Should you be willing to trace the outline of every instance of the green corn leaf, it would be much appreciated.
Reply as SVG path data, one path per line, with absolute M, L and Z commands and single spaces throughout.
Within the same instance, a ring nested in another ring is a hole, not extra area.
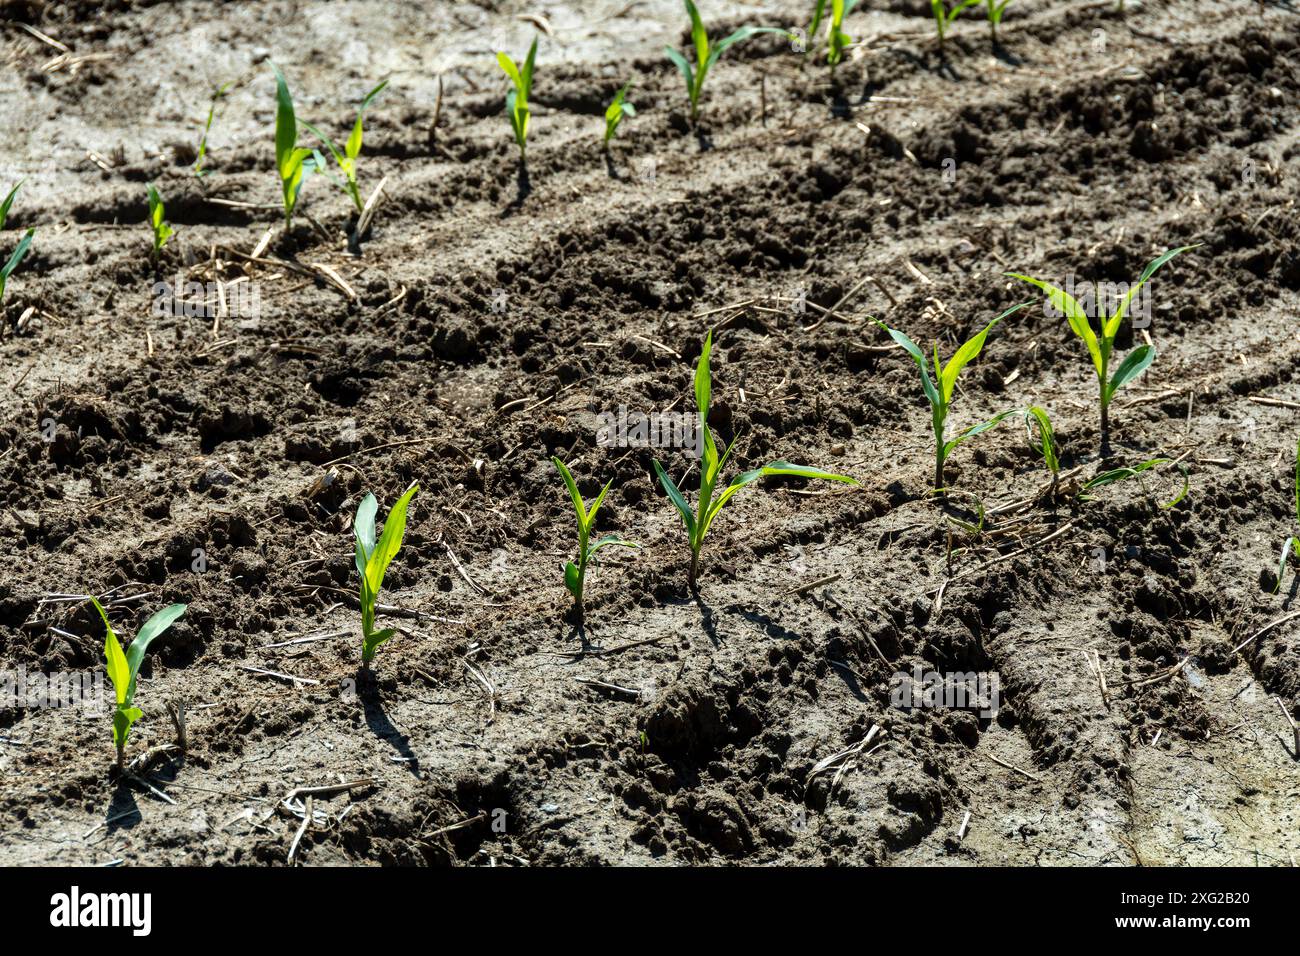
M 678 68 L 684 77 L 688 93 L 693 93 L 694 89 L 694 76 L 690 63 L 682 53 L 671 47 L 666 46 L 665 49 L 666 54 Z
M 1114 339 L 1133 299 L 1155 272 L 1178 254 L 1197 247 L 1200 243 L 1168 250 L 1148 264 L 1144 269 L 1139 279 L 1120 300 L 1114 313 L 1103 325 L 1103 334 L 1106 339 Z
M 165 631 L 187 611 L 187 604 L 174 604 L 152 615 L 141 628 L 127 650 L 125 655 L 129 668 L 130 687 L 128 693 L 128 700 L 132 700 L 134 695 L 136 679 L 146 653 L 153 641 Z
M 581 599 L 580 571 L 576 564 L 571 561 L 564 564 L 564 574 L 566 586 L 575 599 Z
M 359 155 L 362 147 L 363 135 L 363 114 L 372 102 L 389 84 L 386 79 L 368 93 L 362 102 L 352 131 L 345 145 L 345 151 L 348 158 L 355 160 Z
M 694 375 L 694 390 L 701 426 L 707 429 L 707 422 L 711 400 L 711 379 L 710 360 L 712 341 L 712 329 L 707 334 Z
M 365 639 L 363 643 L 363 660 L 368 661 L 373 659 L 375 652 L 379 646 L 393 637 L 398 631 L 394 628 L 387 628 L 370 633 Z
M 1046 411 L 1036 406 L 1032 406 L 1025 412 L 1026 428 L 1032 437 L 1032 430 L 1031 417 L 1038 422 L 1040 437 L 1040 448 L 1049 471 L 1054 475 L 1059 471 L 1059 462 L 1054 431 Z
M 383 578 L 389 564 L 400 549 L 406 524 L 408 506 L 412 497 L 419 489 L 419 484 L 413 484 L 392 508 L 387 517 L 380 537 L 368 559 L 365 576 L 372 593 L 377 596 L 380 592 Z
M 950 403 L 957 378 L 963 368 L 980 354 L 990 330 L 1004 318 L 1032 303 L 1023 303 L 1005 311 L 996 317 L 978 333 L 960 347 L 944 367 L 939 377 L 944 404 Z M 936 359 L 936 370 L 938 364 Z
M 277 85 L 276 136 L 275 140 L 277 164 L 282 180 L 288 180 L 292 171 L 290 161 L 295 150 L 297 139 L 297 125 L 295 109 L 285 78 L 278 66 L 273 66 Z
M 707 33 L 698 10 L 692 0 L 684 0 L 684 4 L 691 22 L 691 35 L 695 49 L 697 66 L 704 67 L 709 57 L 709 47 Z
M 1010 416 L 1016 414 L 1018 410 L 1013 409 L 999 414 L 988 420 L 971 427 L 961 432 L 955 437 L 944 444 L 944 457 L 946 458 L 953 448 L 967 439 L 994 427 Z
M 524 94 L 526 98 L 530 96 L 536 57 L 538 46 L 538 38 L 535 37 L 531 45 L 522 74 L 524 85 Z
M 1082 490 L 1089 490 L 1134 477 L 1150 469 L 1162 464 L 1168 463 L 1171 459 L 1163 458 L 1154 458 L 1133 466 L 1127 466 L 1106 471 L 1097 475 L 1082 485 Z
M 1295 506 L 1295 512 L 1297 517 L 1297 521 L 1300 522 L 1300 440 L 1297 443 L 1295 475 L 1294 480 Z
M 1289 555 L 1295 549 L 1300 556 L 1300 542 L 1294 537 L 1288 537 L 1282 547 L 1278 567 L 1276 583 L 1272 593 L 1277 593 L 1280 587 L 1285 573 Z
M 516 65 L 510 56 L 506 53 L 502 51 L 497 53 L 497 61 L 499 65 L 507 74 L 513 83 L 516 90 L 522 89 L 523 85 L 523 80 Z
M 568 491 L 577 517 L 580 529 L 585 529 L 589 523 L 589 517 L 580 492 L 570 471 L 564 463 L 556 456 L 552 456 L 551 461 L 560 473 Z
M 0 205 L 0 229 L 3 229 L 8 213 L 21 186 L 25 180 L 20 180 L 11 190 Z
M 809 51 L 813 48 L 815 38 L 825 14 L 826 0 L 817 0 L 811 24 L 808 29 L 808 38 L 809 44 L 808 49 Z
M 125 747 L 132 725 L 142 717 L 143 713 L 140 709 L 132 707 L 119 707 L 113 716 L 113 735 L 115 744 L 121 747 Z
M 116 701 L 119 706 L 125 705 L 129 700 L 128 691 L 132 682 L 130 668 L 104 608 L 95 598 L 90 599 L 104 621 L 106 630 L 105 653 L 107 672 L 115 691 Z
M 377 500 L 373 494 L 367 494 L 357 508 L 354 520 L 354 536 L 357 543 L 359 559 L 363 557 L 367 562 L 375 547 L 375 525 L 377 510 Z M 359 567 L 364 577 L 364 567 Z
M 1152 363 L 1156 356 L 1155 347 L 1148 345 L 1142 345 L 1132 351 L 1121 364 L 1105 387 L 1107 404 L 1111 400 L 1116 392 L 1123 386 L 1143 373 Z
M 875 320 L 891 337 L 898 344 L 911 355 L 920 370 L 923 390 L 932 407 L 937 410 L 942 409 L 946 406 L 946 402 L 941 397 L 930 377 L 929 368 L 924 352 L 904 333 L 888 326 L 879 320 Z
M 23 238 L 18 245 L 3 268 L 0 268 L 0 300 L 2 300 L 8 279 L 17 268 L 21 262 L 32 242 L 34 234 L 34 229 L 28 229 Z
M 631 548 L 639 548 L 639 544 L 623 539 L 619 534 L 610 534 L 602 537 L 592 544 L 588 550 L 588 559 L 591 559 L 600 548 L 607 546 L 613 546 Z
M 1091 357 L 1098 376 L 1102 376 L 1105 363 L 1102 348 L 1086 314 L 1075 298 L 1052 284 L 1022 274 L 1005 273 L 1006 276 L 1019 279 L 1037 287 L 1046 292 L 1053 307 L 1064 314 L 1071 328 L 1084 342 Z
M 653 464 L 661 485 L 681 515 L 689 534 L 693 540 L 696 532 L 696 519 L 688 503 L 676 485 L 658 461 L 654 459 Z
M 763 467 L 744 472 L 736 476 L 709 509 L 703 531 L 707 533 L 715 517 L 736 493 L 764 476 L 794 476 L 815 479 L 829 480 L 856 485 L 857 481 L 849 477 L 832 473 L 808 466 L 797 465 L 782 461 L 775 461 Z
M 768 27 L 746 26 L 738 29 L 715 45 L 709 53 L 705 64 L 705 71 L 711 68 L 724 51 L 732 45 L 738 42 L 758 34 L 776 34 L 789 37 L 788 31 L 780 28 Z
M 590 530 L 594 525 L 597 512 L 604 500 L 608 491 L 612 485 L 613 478 L 603 486 L 603 487 L 592 504 L 586 515 L 586 519 L 584 523 L 587 530 Z

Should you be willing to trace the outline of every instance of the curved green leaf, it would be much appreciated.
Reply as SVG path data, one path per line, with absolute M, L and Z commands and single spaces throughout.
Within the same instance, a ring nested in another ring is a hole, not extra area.
M 1098 375 L 1102 375 L 1105 362 L 1103 357 L 1102 348 L 1086 314 L 1082 309 L 1075 298 L 1052 284 L 1026 275 L 1014 273 L 1005 273 L 1006 276 L 1019 279 L 1037 287 L 1046 292 L 1053 307 L 1064 314 L 1072 330 L 1084 341 Z
M 941 389 L 945 404 L 950 402 L 957 378 L 961 370 L 981 352 L 990 330 L 1004 318 L 1032 303 L 1027 302 L 1013 307 L 996 316 L 987 326 L 961 346 L 949 360 L 939 375 Z
M 140 629 L 128 648 L 125 655 L 129 668 L 130 686 L 128 692 L 128 701 L 134 698 L 136 677 L 142 664 L 144 656 L 152 642 L 186 612 L 187 604 L 173 604 L 151 616 Z
M 967 439 L 994 427 L 1010 416 L 1016 414 L 1018 410 L 1013 409 L 999 414 L 988 420 L 966 429 L 944 445 L 943 455 L 945 459 L 954 447 Z
M 696 520 L 688 503 L 678 488 L 658 461 L 654 459 L 652 463 L 662 486 L 670 499 L 677 508 L 682 517 L 689 534 L 694 541 L 696 530 Z
M 11 190 L 0 205 L 0 229 L 3 229 L 8 214 L 16 196 L 21 186 L 25 180 L 20 180 Z
M 387 567 L 400 549 L 406 524 L 408 506 L 412 497 L 419 489 L 419 484 L 413 484 L 392 508 L 387 517 L 380 537 L 368 559 L 365 576 L 372 593 L 377 596 L 380 592 L 383 578 Z
M 1144 269 L 1139 279 L 1120 300 L 1113 315 L 1104 321 L 1103 334 L 1106 339 L 1114 339 L 1130 305 L 1132 300 L 1157 270 L 1177 255 L 1185 251 L 1195 248 L 1201 244 L 1194 244 L 1168 250 L 1149 263 Z
M 568 490 L 579 524 L 579 529 L 584 529 L 589 523 L 589 518 L 581 494 L 569 469 L 558 457 L 552 455 L 551 460 L 561 475 Z
M 1156 355 L 1154 347 L 1149 345 L 1142 345 L 1132 351 L 1119 366 L 1109 382 L 1105 386 L 1107 404 L 1111 400 L 1116 392 L 1122 387 L 1145 371 L 1152 363 Z

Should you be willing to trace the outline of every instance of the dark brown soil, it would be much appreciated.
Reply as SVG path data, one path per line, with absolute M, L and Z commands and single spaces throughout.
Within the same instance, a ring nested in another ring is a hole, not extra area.
M 368 781 L 318 798 L 296 854 L 302 864 L 1290 864 L 1300 850 L 1300 772 L 1284 715 L 1300 707 L 1300 619 L 1237 645 L 1294 610 L 1295 567 L 1271 594 L 1281 541 L 1292 532 L 1300 289 L 1297 19 L 1288 5 L 1248 2 L 1012 3 L 995 51 L 978 12 L 963 17 L 939 58 L 923 0 L 864 1 L 847 26 L 862 43 L 833 76 L 770 36 L 733 47 L 709 77 L 697 131 L 663 44 L 683 45 L 685 21 L 673 0 L 553 5 L 540 47 L 526 181 L 519 173 L 492 49 L 523 53 L 535 31 L 527 4 L 2 2 L 6 113 L 0 141 L 0 189 L 25 176 L 0 252 L 31 226 L 37 241 L 7 290 L 0 328 L 0 669 L 52 672 L 102 667 L 103 629 L 89 604 L 42 602 L 51 594 L 145 594 L 113 612 L 124 637 L 167 602 L 190 604 L 145 663 L 129 759 L 174 741 L 166 701 L 186 704 L 189 752 L 158 754 L 129 781 L 115 780 L 108 717 L 74 710 L 0 709 L 0 864 L 285 864 L 303 816 L 291 790 Z M 1046 476 L 1017 419 L 970 440 L 949 461 L 950 501 L 928 497 L 933 452 L 915 368 L 868 315 L 948 352 L 1004 308 L 1033 296 L 1003 272 L 1128 282 L 1162 249 L 1196 243 L 1153 280 L 1150 327 L 1121 336 L 1121 352 L 1150 336 L 1157 362 L 1116 400 L 1111 461 L 1099 461 L 1095 377 L 1067 323 L 1034 306 L 1001 323 L 959 387 L 953 427 L 1034 403 L 1052 412 L 1069 481 L 1059 502 L 1038 497 Z M 682 451 L 597 446 L 599 411 L 693 409 L 692 366 L 715 326 L 713 424 L 739 471 L 781 457 L 853 475 L 861 488 L 773 479 L 735 499 L 706 544 L 698 600 L 686 589 L 688 554 L 680 520 L 652 476 L 655 454 L 680 478 L 691 463 Z M 322 177 L 308 183 L 293 231 L 283 236 L 273 162 L 274 62 L 287 72 L 302 116 L 342 134 L 368 88 L 393 78 L 368 115 L 360 185 L 389 193 L 358 256 L 346 250 L 351 204 Z M 408 612 L 363 680 L 350 519 L 368 490 L 387 507 L 417 479 L 411 523 L 381 599 Z M 585 630 L 574 627 L 559 566 L 574 549 L 573 515 L 549 455 L 569 460 L 587 496 L 614 480 L 598 526 L 641 542 L 592 572 Z M 263 298 L 258 324 L 154 315 L 154 284 L 180 274 L 201 281 L 250 279 Z M 914 669 L 997 674 L 1000 711 L 891 707 L 891 674 Z M 810 4 L 706 3 L 711 30 L 802 21 Z M 1191 487 L 1169 466 L 1078 499 L 1078 485 L 1101 469 L 1177 457 Z M 202 183 L 188 172 L 210 89 L 229 80 Z M 151 262 L 144 187 L 157 183 L 178 236 Z M 629 77 L 638 114 L 602 153 L 603 106 Z M 265 258 L 332 268 L 349 288 L 240 258 L 274 230 Z M 73 61 L 15 23 L 28 23 L 71 49 Z M 864 741 L 871 743 L 824 771 L 818 763 Z

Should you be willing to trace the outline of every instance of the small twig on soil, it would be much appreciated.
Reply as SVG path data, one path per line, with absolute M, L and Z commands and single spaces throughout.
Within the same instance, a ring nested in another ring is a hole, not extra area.
M 1293 758 L 1300 762 L 1300 727 L 1295 720 L 1283 702 L 1280 696 L 1275 696 L 1275 700 L 1284 717 L 1288 723 L 1293 733 L 1294 739 L 1294 745 Z
M 997 757 L 991 754 L 985 754 L 989 759 L 1003 767 L 1012 771 L 1020 774 L 1036 782 L 1041 782 L 1040 778 L 1022 769 L 1004 761 Z
M 476 823 L 487 819 L 487 812 L 483 811 L 478 814 L 455 823 L 429 832 L 423 835 L 420 839 L 428 840 L 440 835 L 470 826 Z
M 316 680 L 278 672 L 256 667 L 249 665 L 236 665 L 241 669 L 253 673 L 283 680 L 297 684 L 312 685 L 318 685 L 320 682 Z
M 581 677 L 576 677 L 575 681 L 582 684 L 603 690 L 612 692 L 625 694 L 638 699 L 642 696 L 641 691 L 636 689 L 626 687 L 594 679 Z
M 293 866 L 302 837 L 310 826 L 313 818 L 313 797 L 309 795 L 306 799 L 305 810 L 301 824 L 292 842 L 288 853 L 287 862 L 289 866 Z
M 813 590 L 821 586 L 832 583 L 838 580 L 842 577 L 842 573 L 835 573 L 830 575 L 820 578 L 809 583 L 792 588 L 782 593 L 779 597 L 783 598 L 796 595 L 801 595 Z

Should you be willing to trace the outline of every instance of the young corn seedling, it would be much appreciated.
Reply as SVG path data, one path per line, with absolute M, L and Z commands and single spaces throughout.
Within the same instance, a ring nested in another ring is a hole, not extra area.
M 0 203 L 0 229 L 3 229 L 5 221 L 23 181 L 19 181 L 10 191 L 2 203 Z
M 1015 414 L 1015 410 L 1000 413 L 989 420 L 966 429 L 950 440 L 946 439 L 946 422 L 951 406 L 953 394 L 958 377 L 963 368 L 980 354 L 991 329 L 1004 318 L 1031 303 L 1022 303 L 1000 314 L 979 332 L 961 346 L 941 369 L 937 341 L 933 347 L 934 372 L 936 377 L 933 381 L 925 353 L 903 332 L 891 328 L 879 320 L 875 320 L 914 360 L 920 372 L 923 393 L 931 406 L 935 451 L 934 489 L 936 493 L 944 491 L 944 465 L 947 458 L 958 444 L 998 424 L 1010 415 Z
M 850 13 L 858 0 L 830 0 L 830 18 L 827 41 L 827 63 L 832 69 L 842 61 L 845 48 L 853 39 L 842 31 L 843 19 Z M 810 43 L 815 40 L 826 13 L 827 0 L 818 0 L 808 34 Z
M 1138 280 L 1118 299 L 1112 316 L 1100 316 L 1101 336 L 1096 334 L 1085 311 L 1073 296 L 1049 283 L 1023 274 L 1005 273 L 1009 277 L 1020 279 L 1046 292 L 1053 307 L 1065 315 L 1072 331 L 1083 340 L 1091 358 L 1098 379 L 1102 454 L 1109 448 L 1109 406 L 1118 390 L 1142 374 L 1155 360 L 1154 346 L 1144 344 L 1130 352 L 1111 375 L 1110 370 L 1115 340 L 1132 300 L 1156 271 L 1175 256 L 1197 246 L 1193 245 L 1168 250 L 1147 265 Z M 1098 313 L 1105 311 L 1098 300 Z
M 992 42 L 996 46 L 998 43 L 997 29 L 1000 24 L 1007 6 L 1011 0 L 1001 0 L 1000 3 L 996 0 L 986 0 L 986 16 L 990 26 Z
M 193 175 L 198 179 L 208 174 L 204 167 L 208 146 L 208 138 L 214 121 L 218 103 L 226 94 L 233 83 L 233 80 L 214 90 L 202 135 L 197 150 L 197 157 L 193 169 Z
M 1167 458 L 1153 458 L 1132 466 L 1124 466 L 1101 473 L 1083 484 L 1080 490 L 1079 501 L 1091 501 L 1096 497 L 1085 493 L 1119 481 L 1140 477 L 1144 472 L 1165 464 L 1174 464 L 1183 475 L 1183 487 L 1174 499 L 1159 506 L 1164 509 L 1173 508 L 1184 499 L 1190 488 L 1189 473 L 1184 465 Z
M 388 81 L 385 80 L 366 95 L 360 106 L 352 130 L 341 151 L 332 139 L 321 132 L 311 124 L 304 121 L 303 125 L 314 135 L 327 145 L 345 179 L 340 185 L 351 198 L 359 214 L 364 210 L 364 204 L 357 184 L 356 169 L 356 162 L 362 148 L 363 136 L 363 118 L 365 111 L 372 101 L 386 88 Z
M 979 3 L 981 0 L 958 0 L 949 11 L 946 0 L 929 0 L 935 22 L 940 51 L 943 51 L 945 38 L 954 20 L 966 9 Z
M 389 512 L 378 540 L 376 540 L 375 525 L 377 502 L 373 494 L 367 494 L 357 509 L 354 520 L 355 552 L 356 565 L 360 578 L 360 600 L 363 634 L 362 665 L 367 671 L 378 647 L 397 633 L 395 628 L 375 629 L 376 604 L 386 569 L 401 548 L 410 500 L 419 489 L 418 484 L 413 484 L 403 495 Z
M 157 257 L 168 240 L 174 233 L 173 227 L 164 220 L 165 208 L 161 196 L 153 185 L 149 183 L 148 188 L 149 221 L 153 232 L 153 256 Z
M 0 302 L 3 302 L 4 292 L 9 278 L 19 265 L 31 244 L 34 234 L 34 229 L 28 229 L 4 266 L 0 268 Z
M 712 334 L 710 330 L 704 344 L 694 377 L 694 388 L 699 417 L 699 430 L 703 437 L 702 454 L 700 462 L 700 481 L 696 510 L 692 510 L 685 497 L 656 459 L 653 464 L 662 487 L 678 510 L 687 530 L 691 556 L 688 583 L 693 592 L 696 588 L 701 549 L 715 518 L 737 492 L 767 475 L 786 475 L 835 481 L 854 485 L 859 484 L 854 479 L 805 466 L 775 460 L 764 467 L 740 473 L 717 495 L 720 474 L 735 446 L 735 438 L 720 457 L 708 425 L 708 418 L 711 400 L 711 382 L 710 361 Z
M 531 45 L 522 69 L 518 68 L 509 55 L 504 52 L 497 52 L 497 62 L 513 83 L 513 89 L 507 93 L 505 105 L 519 150 L 521 162 L 526 162 L 526 140 L 531 112 L 529 104 L 538 42 L 536 36 Z
M 778 28 L 746 26 L 738 29 L 714 45 L 710 45 L 705 27 L 693 0 L 684 0 L 684 4 L 691 22 L 691 34 L 696 57 L 696 64 L 694 70 L 684 54 L 671 47 L 665 47 L 666 53 L 684 77 L 690 102 L 692 124 L 698 120 L 699 103 L 706 76 L 723 52 L 733 44 L 760 33 L 773 33 L 788 36 L 787 31 Z
M 4 293 L 8 278 L 15 271 L 22 260 L 31 244 L 35 229 L 28 229 L 3 267 L 0 267 L 0 303 L 3 302 Z M 14 186 L 0 205 L 0 229 L 2 229 L 22 182 Z
M 552 456 L 551 461 L 560 473 L 568 490 L 578 520 L 579 549 L 577 562 L 567 562 L 563 567 L 566 586 L 574 598 L 577 617 L 580 623 L 585 615 L 584 590 L 585 576 L 589 565 L 594 563 L 594 556 L 599 549 L 608 545 L 631 548 L 637 548 L 637 544 L 624 540 L 619 534 L 608 534 L 592 542 L 591 535 L 597 513 L 612 483 L 608 481 L 593 502 L 590 509 L 586 508 L 581 494 L 569 469 L 558 457 Z
M 1036 406 L 1031 406 L 1025 413 L 1026 430 L 1032 446 L 1033 442 L 1033 427 L 1036 422 L 1038 429 L 1038 446 L 1050 475 L 1049 498 L 1055 498 L 1059 477 L 1059 465 L 1058 448 L 1049 416 L 1045 410 Z
M 1300 537 L 1293 535 L 1287 537 L 1283 544 L 1278 567 L 1277 578 L 1273 591 L 1274 594 L 1279 590 L 1289 557 L 1293 553 L 1300 559 Z M 1294 504 L 1298 527 L 1300 527 L 1300 442 L 1297 442 L 1296 463 L 1294 477 Z
M 137 686 L 137 676 L 145 655 L 151 643 L 186 612 L 187 604 L 174 604 L 156 613 L 143 625 L 124 654 L 103 606 L 93 597 L 92 602 L 102 618 L 106 629 L 105 653 L 107 672 L 115 691 L 116 707 L 113 717 L 113 737 L 117 752 L 117 770 L 123 770 L 125 749 L 132 726 L 144 713 L 133 705 Z
M 312 150 L 297 146 L 297 120 L 293 101 L 283 74 L 278 67 L 273 67 L 277 85 L 277 104 L 275 145 L 277 169 L 281 181 L 286 230 L 290 228 L 293 214 L 305 179 L 317 167 Z
M 635 117 L 636 113 L 635 107 L 625 99 L 632 82 L 629 80 L 616 94 L 605 112 L 606 127 L 603 141 L 607 145 L 614 137 L 620 124 L 625 117 Z

